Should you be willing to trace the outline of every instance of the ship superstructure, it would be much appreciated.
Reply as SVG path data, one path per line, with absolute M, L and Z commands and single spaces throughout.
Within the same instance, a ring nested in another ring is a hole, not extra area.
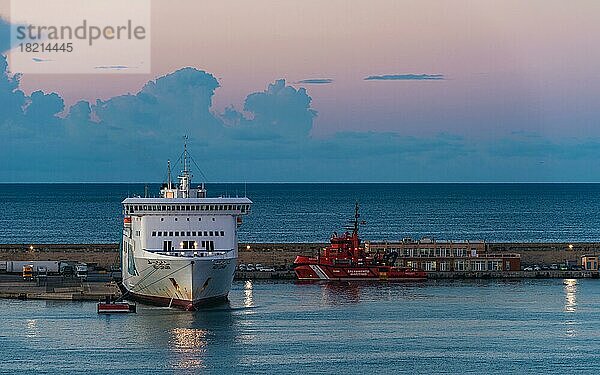
M 125 294 L 139 300 L 165 306 L 174 306 L 191 310 L 204 303 L 226 300 L 234 275 L 238 254 L 237 230 L 242 221 L 242 216 L 250 212 L 251 200 L 245 197 L 222 197 L 208 198 L 204 184 L 192 188 L 187 146 L 184 146 L 182 171 L 177 184 L 172 183 L 169 163 L 168 181 L 163 185 L 158 198 L 140 197 L 127 198 L 123 202 L 124 224 L 122 250 L 122 271 Z
M 294 262 L 296 275 L 299 280 L 343 281 L 372 280 L 396 281 L 405 280 L 424 280 L 427 276 L 424 271 L 412 269 L 411 267 L 400 267 L 394 266 L 398 254 L 388 253 L 368 253 L 362 245 L 359 236 L 359 207 L 357 202 L 355 209 L 355 215 L 350 230 L 340 235 L 334 232 L 330 239 L 330 245 L 322 250 L 316 257 L 297 256 Z

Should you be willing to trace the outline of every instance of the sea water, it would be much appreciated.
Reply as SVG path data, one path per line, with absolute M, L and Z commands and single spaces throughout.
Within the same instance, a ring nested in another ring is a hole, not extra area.
M 339 231 L 353 218 L 355 201 L 360 203 L 361 220 L 366 222 L 361 231 L 362 237 L 368 240 L 398 240 L 405 237 L 419 238 L 428 237 L 444 240 L 483 240 L 491 242 L 541 242 L 600 241 L 600 184 L 208 184 L 209 196 L 247 196 L 254 201 L 251 214 L 245 217 L 239 232 L 240 242 L 326 242 L 333 231 Z M 159 193 L 159 185 L 129 184 L 0 184 L 0 243 L 116 243 L 121 241 L 122 216 L 121 201 L 129 196 Z
M 545 280 L 499 280 L 429 281 L 417 283 L 302 284 L 291 282 L 238 281 L 234 283 L 228 304 L 194 312 L 138 305 L 138 314 L 98 315 L 94 302 L 0 300 L 0 372 L 59 373 L 104 373 L 137 374 L 164 372 L 223 374 L 245 373 L 306 374 L 389 374 L 402 373 L 495 374 L 520 373 L 597 374 L 600 366 L 600 280 L 549 279 Z

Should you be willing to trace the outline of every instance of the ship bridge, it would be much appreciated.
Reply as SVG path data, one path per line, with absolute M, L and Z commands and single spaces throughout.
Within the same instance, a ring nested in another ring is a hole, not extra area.
M 192 214 L 196 213 L 201 214 L 215 214 L 238 215 L 249 214 L 252 202 L 249 198 L 238 198 L 219 197 L 211 198 L 147 198 L 137 197 L 135 198 L 127 198 L 122 202 L 125 215 L 141 215 L 158 214 L 162 215 L 169 214 Z

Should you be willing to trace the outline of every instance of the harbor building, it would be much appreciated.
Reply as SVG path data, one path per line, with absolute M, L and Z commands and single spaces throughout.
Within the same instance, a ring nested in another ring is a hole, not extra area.
M 581 259 L 581 264 L 583 269 L 587 271 L 598 271 L 599 269 L 599 257 L 596 255 L 583 255 Z
M 365 250 L 371 254 L 378 253 L 385 253 L 394 255 L 396 265 L 435 272 L 441 271 L 456 272 L 505 271 L 519 271 L 521 267 L 521 259 L 520 254 L 512 253 L 503 253 L 499 254 L 487 253 L 485 241 L 439 241 L 429 238 L 423 238 L 419 240 L 405 238 L 400 241 L 365 242 Z

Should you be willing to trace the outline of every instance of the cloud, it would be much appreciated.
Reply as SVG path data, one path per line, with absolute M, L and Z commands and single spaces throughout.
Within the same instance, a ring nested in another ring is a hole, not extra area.
M 130 69 L 130 67 L 129 66 L 121 65 L 112 65 L 108 66 L 98 66 L 94 67 L 94 69 L 107 70 L 123 70 Z
M 19 89 L 20 75 L 11 75 L 8 70 L 8 63 L 6 58 L 4 55 L 0 55 L 0 126 L 9 123 L 14 123 L 22 121 L 24 116 L 23 109 L 26 103 L 26 98 L 23 92 Z
M 55 60 L 47 59 L 38 58 L 35 57 L 31 59 L 33 60 L 33 61 L 37 63 L 50 62 Z
M 330 84 L 334 82 L 334 80 L 333 79 L 323 78 L 315 78 L 313 79 L 306 79 L 295 82 L 295 84 Z
M 227 108 L 222 118 L 232 126 L 230 133 L 236 139 L 256 140 L 269 139 L 290 139 L 295 140 L 307 137 L 313 125 L 313 119 L 318 113 L 310 107 L 311 99 L 304 88 L 297 89 L 286 85 L 285 80 L 281 79 L 269 85 L 265 91 L 253 93 L 246 97 L 243 110 L 250 114 L 249 118 L 231 108 Z
M 192 68 L 184 68 L 149 82 L 135 95 L 128 94 L 114 97 L 105 101 L 98 101 L 92 105 L 92 110 L 99 119 L 99 123 L 114 130 L 145 137 L 162 138 L 165 132 L 169 132 L 183 136 L 187 132 L 194 132 L 201 129 L 205 135 L 213 135 L 222 131 L 222 127 L 220 123 L 210 111 L 214 91 L 220 85 L 215 77 L 209 73 Z
M 11 41 L 10 36 L 10 24 L 5 20 L 1 17 L 0 18 L 0 53 L 4 52 L 9 49 L 11 44 L 10 41 Z
M 441 74 L 398 74 L 394 75 L 374 75 L 364 78 L 364 80 L 374 80 L 378 81 L 401 80 L 401 81 L 414 80 L 420 81 L 421 80 L 445 80 L 445 76 Z
M 323 139 L 311 136 L 317 114 L 307 90 L 289 86 L 285 80 L 276 80 L 261 91 L 248 94 L 240 111 L 231 105 L 219 114 L 212 109 L 212 99 L 220 84 L 212 74 L 189 66 L 148 82 L 137 92 L 94 102 L 80 101 L 69 108 L 66 116 L 59 116 L 64 110 L 64 101 L 58 94 L 36 91 L 27 97 L 19 88 L 20 75 L 9 74 L 5 56 L 0 56 L 0 157 L 3 161 L 0 171 L 2 181 L 159 181 L 165 176 L 162 169 L 165 159 L 172 158 L 174 165 L 181 150 L 182 136 L 188 134 L 194 158 L 213 182 L 218 181 L 480 181 L 510 180 L 520 176 L 522 180 L 549 178 L 564 180 L 569 172 L 586 177 L 596 170 L 580 166 L 597 164 L 600 139 L 552 141 L 534 134 L 516 132 L 503 139 L 475 140 L 453 134 L 439 134 L 427 137 L 411 137 L 392 132 L 340 132 Z M 28 161 L 28 169 L 19 168 L 23 159 Z

